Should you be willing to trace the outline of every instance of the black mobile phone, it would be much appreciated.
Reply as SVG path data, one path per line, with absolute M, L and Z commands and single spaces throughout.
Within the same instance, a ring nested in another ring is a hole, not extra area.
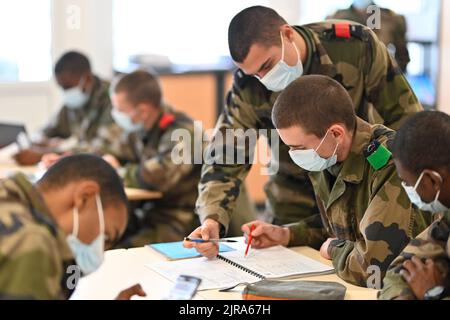
M 191 300 L 195 295 L 201 282 L 201 279 L 196 277 L 185 275 L 180 275 L 177 279 L 175 285 L 169 293 L 168 300 Z

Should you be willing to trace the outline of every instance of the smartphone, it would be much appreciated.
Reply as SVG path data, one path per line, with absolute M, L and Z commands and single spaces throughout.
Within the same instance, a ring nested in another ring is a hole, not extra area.
M 175 285 L 169 293 L 168 300 L 190 300 L 194 297 L 201 282 L 201 279 L 196 277 L 184 275 L 180 275 L 177 279 Z

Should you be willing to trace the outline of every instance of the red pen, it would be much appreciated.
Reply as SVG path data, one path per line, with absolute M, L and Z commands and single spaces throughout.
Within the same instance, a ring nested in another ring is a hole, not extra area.
M 252 225 L 250 231 L 250 233 L 247 246 L 245 252 L 244 257 L 246 257 L 248 253 L 251 243 L 253 238 L 252 233 L 254 231 L 255 227 L 255 225 Z

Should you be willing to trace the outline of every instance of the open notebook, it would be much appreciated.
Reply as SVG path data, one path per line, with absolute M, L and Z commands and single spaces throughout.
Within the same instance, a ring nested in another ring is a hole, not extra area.
M 150 264 L 146 266 L 174 282 L 180 274 L 193 276 L 203 279 L 199 290 L 220 289 L 229 287 L 244 282 L 253 283 L 263 279 L 284 279 L 289 278 L 333 273 L 333 268 L 290 250 L 281 246 L 277 246 L 272 248 L 257 250 L 253 249 L 248 256 L 244 259 L 244 250 L 241 248 L 235 251 L 227 252 L 220 254 L 216 260 L 208 260 L 205 258 L 199 258 L 176 261 L 167 261 Z

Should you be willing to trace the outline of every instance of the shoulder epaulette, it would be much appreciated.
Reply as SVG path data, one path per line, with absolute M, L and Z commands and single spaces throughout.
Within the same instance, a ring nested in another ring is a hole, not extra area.
M 363 41 L 367 41 L 369 39 L 369 35 L 367 31 L 362 25 L 357 24 L 353 24 L 346 22 L 340 23 L 334 23 L 330 29 L 324 31 L 324 34 L 327 39 L 345 39 L 356 38 Z
M 175 116 L 172 114 L 168 113 L 164 113 L 161 118 L 159 122 L 159 128 L 161 129 L 165 129 L 171 124 L 175 121 Z

